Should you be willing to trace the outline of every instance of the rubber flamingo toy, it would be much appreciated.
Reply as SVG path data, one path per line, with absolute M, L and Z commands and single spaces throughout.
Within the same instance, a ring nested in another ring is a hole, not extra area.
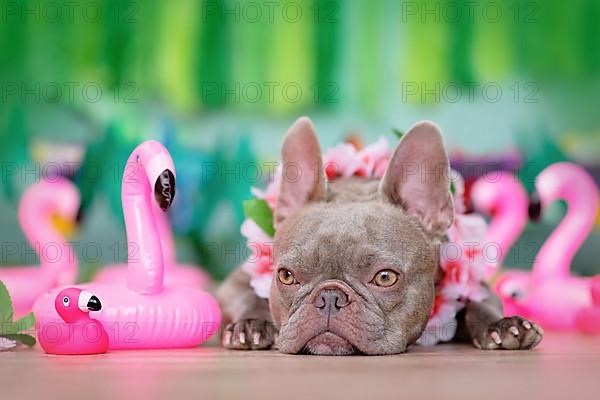
M 543 245 L 537 255 L 530 274 L 523 271 L 507 272 L 497 280 L 496 289 L 500 295 L 508 313 L 518 313 L 535 320 L 544 326 L 552 329 L 569 330 L 579 329 L 581 322 L 581 312 L 593 306 L 592 293 L 593 278 L 583 278 L 570 275 L 570 267 L 574 256 L 591 231 L 598 202 L 598 191 L 594 180 L 583 168 L 571 163 L 562 162 L 550 165 L 537 178 L 536 189 L 540 197 L 542 209 L 546 209 L 549 205 L 558 200 L 566 200 L 568 210 L 565 216 Z
M 172 285 L 189 286 L 199 288 L 207 287 L 212 281 L 207 273 L 196 266 L 177 263 L 175 247 L 171 227 L 166 213 L 161 210 L 157 205 L 153 203 L 152 208 L 155 223 L 161 245 L 164 261 L 165 268 L 164 277 L 166 285 Z M 98 273 L 94 279 L 95 282 L 125 282 L 127 275 L 127 264 L 115 264 L 103 267 Z
M 122 200 L 128 243 L 135 244 L 129 248 L 126 282 L 90 283 L 79 287 L 95 293 L 103 301 L 102 310 L 91 312 L 91 316 L 103 325 L 109 337 L 109 349 L 183 348 L 196 346 L 206 340 L 217 331 L 221 317 L 216 300 L 209 294 L 194 288 L 164 284 L 164 260 L 151 204 L 155 201 L 164 212 L 169 208 L 175 194 L 175 168 L 169 152 L 157 141 L 146 141 L 138 146 L 129 157 L 123 176 L 122 189 Z M 37 322 L 38 335 L 48 325 L 62 321 L 54 307 L 54 300 L 60 290 L 54 290 L 39 299 L 33 307 Z
M 85 355 L 106 353 L 109 342 L 108 336 L 102 324 L 89 317 L 89 311 L 101 311 L 101 303 L 98 297 L 87 291 L 74 287 L 61 290 L 56 297 L 54 303 L 55 310 L 62 319 L 64 324 L 53 326 L 54 329 L 47 329 L 38 335 L 40 345 L 46 353 L 62 355 Z
M 0 278 L 8 288 L 17 317 L 23 316 L 31 311 L 33 305 L 37 298 L 53 288 L 64 285 L 74 284 L 77 276 L 78 266 L 73 249 L 62 236 L 52 220 L 57 218 L 67 224 L 74 224 L 80 203 L 79 190 L 67 179 L 59 178 L 55 181 L 43 179 L 29 187 L 25 192 L 19 204 L 18 215 L 20 225 L 28 242 L 40 257 L 40 266 L 21 266 L 6 268 L 0 268 Z M 23 248 L 14 249 L 23 253 Z
M 528 196 L 522 185 L 514 175 L 508 172 L 501 171 L 483 175 L 472 185 L 471 196 L 476 211 L 493 216 L 486 233 L 486 243 L 484 247 L 494 246 L 495 250 L 494 255 L 486 254 L 486 264 L 485 277 L 488 281 L 501 267 L 507 254 L 522 232 L 528 220 Z M 482 249 L 485 253 L 489 252 Z

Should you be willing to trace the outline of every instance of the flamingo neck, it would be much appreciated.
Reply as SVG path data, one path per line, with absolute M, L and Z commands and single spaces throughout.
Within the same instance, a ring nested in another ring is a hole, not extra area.
M 528 218 L 527 211 L 528 199 L 524 189 L 516 178 L 511 174 L 506 174 L 501 177 L 500 181 L 496 182 L 492 179 L 483 178 L 475 184 L 473 196 L 476 203 L 488 213 L 493 213 L 491 221 L 486 233 L 486 241 L 483 250 L 487 259 L 485 274 L 486 279 L 491 278 L 495 272 L 501 268 L 511 247 L 516 241 L 523 230 Z M 495 248 L 496 253 L 493 259 L 494 254 L 484 248 Z
M 152 208 L 155 222 L 162 250 L 165 268 L 168 268 L 176 263 L 176 257 L 175 248 L 171 226 L 169 222 L 168 215 L 167 213 L 162 211 L 154 202 Z
M 155 294 L 161 292 L 163 287 L 164 265 L 162 249 L 155 219 L 152 209 L 151 198 L 153 191 L 146 170 L 156 154 L 141 144 L 128 159 L 124 172 L 122 186 L 122 203 L 126 228 L 128 246 L 128 265 L 127 286 L 132 290 L 141 294 Z
M 503 198 L 498 202 L 495 213 L 486 234 L 487 242 L 495 245 L 500 251 L 495 263 L 498 265 L 502 265 L 511 247 L 519 237 L 527 221 L 526 208 L 526 198 Z
M 76 273 L 77 265 L 76 257 L 72 248 L 67 241 L 57 230 L 51 222 L 52 213 L 48 206 L 44 204 L 34 204 L 34 199 L 30 199 L 28 203 L 23 205 L 19 211 L 20 224 L 23 230 L 25 236 L 31 246 L 39 256 L 40 262 L 40 268 L 44 274 L 48 274 L 54 277 L 57 283 L 63 282 L 62 274 L 70 275 Z M 64 279 L 68 279 L 65 275 Z
M 546 201 L 546 206 L 550 205 L 553 201 L 561 199 L 567 203 L 567 213 L 545 242 L 537 255 L 533 270 L 533 279 L 556 278 L 565 278 L 569 276 L 571 263 L 575 255 L 591 231 L 595 220 L 598 200 L 596 187 L 591 177 L 579 174 L 568 178 L 562 177 L 559 182 L 560 187 L 556 195 Z

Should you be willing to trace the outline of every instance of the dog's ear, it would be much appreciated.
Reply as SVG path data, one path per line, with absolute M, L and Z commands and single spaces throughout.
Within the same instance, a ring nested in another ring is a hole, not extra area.
M 287 218 L 310 201 L 316 201 L 324 198 L 326 193 L 326 184 L 320 147 L 313 124 L 308 117 L 301 117 L 291 126 L 284 140 L 281 151 L 282 169 L 282 178 L 280 191 L 274 214 L 275 229 Z
M 380 194 L 385 200 L 403 207 L 405 211 L 417 218 L 428 232 L 438 236 L 443 235 L 452 223 L 454 216 L 454 208 L 450 190 L 450 170 L 448 157 L 444 145 L 441 131 L 433 122 L 423 121 L 412 126 L 399 142 L 390 159 L 389 164 L 380 184 Z

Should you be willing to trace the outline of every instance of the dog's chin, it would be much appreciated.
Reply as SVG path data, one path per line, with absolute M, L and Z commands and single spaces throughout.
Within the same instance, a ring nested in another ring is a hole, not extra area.
M 359 353 L 356 347 L 346 339 L 331 332 L 327 331 L 314 337 L 308 341 L 300 352 L 304 354 L 321 355 L 334 355 L 336 356 L 351 355 Z

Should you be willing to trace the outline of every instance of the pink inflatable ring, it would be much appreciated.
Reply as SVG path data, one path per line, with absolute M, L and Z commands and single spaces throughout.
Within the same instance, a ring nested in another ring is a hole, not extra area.
M 205 341 L 218 330 L 221 318 L 218 304 L 210 294 L 193 288 L 164 285 L 164 259 L 151 204 L 154 200 L 164 212 L 171 205 L 175 194 L 175 168 L 169 152 L 157 141 L 148 141 L 139 145 L 130 156 L 124 172 L 122 186 L 122 199 L 128 243 L 134 243 L 135 252 L 129 254 L 127 282 L 107 284 L 92 283 L 78 286 L 95 294 L 102 299 L 102 310 L 90 312 L 90 317 L 102 323 L 109 337 L 109 349 L 145 349 L 193 347 Z M 34 306 L 34 312 L 38 322 L 38 336 L 53 335 L 54 331 L 63 321 L 53 305 L 60 288 L 52 291 L 39 299 Z

